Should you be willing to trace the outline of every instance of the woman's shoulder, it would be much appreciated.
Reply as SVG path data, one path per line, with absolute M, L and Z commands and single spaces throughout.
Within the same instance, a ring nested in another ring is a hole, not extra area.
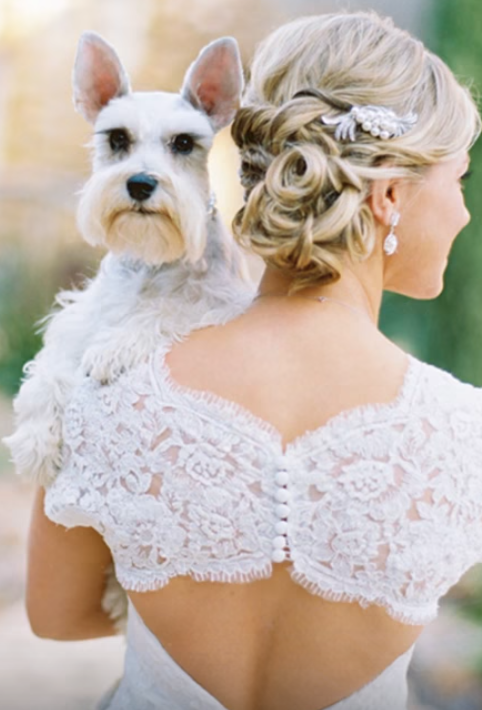
M 437 366 L 419 360 L 413 356 L 410 356 L 413 364 L 419 371 L 418 384 L 416 398 L 418 405 L 432 411 L 434 416 L 437 412 L 449 414 L 457 412 L 464 412 L 466 416 L 473 417 L 474 421 L 479 422 L 482 429 L 482 388 L 460 379 L 453 374 Z

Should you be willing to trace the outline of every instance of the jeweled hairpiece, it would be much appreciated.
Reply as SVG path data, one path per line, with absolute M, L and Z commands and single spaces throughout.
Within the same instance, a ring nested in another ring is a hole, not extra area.
M 326 125 L 336 125 L 334 136 L 336 140 L 348 140 L 352 142 L 356 140 L 356 129 L 359 128 L 363 131 L 384 140 L 402 136 L 416 124 L 418 116 L 413 112 L 401 117 L 391 109 L 379 106 L 369 105 L 364 106 L 354 105 L 348 110 L 338 116 L 332 117 L 321 115 L 321 121 Z

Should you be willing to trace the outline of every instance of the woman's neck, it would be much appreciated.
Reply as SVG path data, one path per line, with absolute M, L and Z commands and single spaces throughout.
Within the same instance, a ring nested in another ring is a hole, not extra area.
M 297 291 L 289 297 L 296 298 L 316 298 L 323 297 L 336 300 L 365 313 L 374 323 L 378 322 L 383 292 L 382 283 L 382 278 L 377 279 L 371 268 L 369 260 L 352 268 L 345 267 L 339 280 L 333 283 L 316 285 Z M 293 284 L 293 279 L 268 266 L 260 281 L 258 292 L 260 297 L 288 297 L 290 288 Z

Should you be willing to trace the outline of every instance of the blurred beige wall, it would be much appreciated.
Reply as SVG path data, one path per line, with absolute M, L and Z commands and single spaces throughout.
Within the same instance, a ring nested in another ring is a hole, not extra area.
M 256 42 L 285 16 L 272 1 L 235 0 L 225 3 L 209 0 L 194 3 L 187 0 L 43 0 L 0 0 L 0 249 L 12 243 L 21 244 L 37 258 L 48 259 L 60 249 L 79 242 L 74 217 L 77 193 L 89 171 L 89 156 L 85 144 L 89 141 L 90 127 L 74 111 L 71 99 L 71 73 L 78 38 L 84 29 L 95 29 L 115 46 L 131 78 L 134 88 L 176 90 L 180 87 L 185 70 L 204 44 L 221 35 L 234 34 L 240 43 L 244 60 L 248 59 Z M 212 159 L 212 175 L 222 213 L 228 221 L 242 198 L 236 178 L 236 155 L 227 130 L 218 139 Z

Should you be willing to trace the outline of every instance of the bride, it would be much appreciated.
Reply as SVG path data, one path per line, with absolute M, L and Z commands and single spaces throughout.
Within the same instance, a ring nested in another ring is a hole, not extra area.
M 280 27 L 256 50 L 245 100 L 232 129 L 242 158 L 241 175 L 247 198 L 234 223 L 237 238 L 266 261 L 257 298 L 244 314 L 224 326 L 205 328 L 169 349 L 157 349 L 142 366 L 104 387 L 84 381 L 75 393 L 65 421 L 65 467 L 54 483 L 36 498 L 30 535 L 27 607 L 32 628 L 40 636 L 59 639 L 92 638 L 115 633 L 111 622 L 101 609 L 105 570 L 114 559 L 117 577 L 130 596 L 126 662 L 122 680 L 104 706 L 110 710 L 379 710 L 407 708 L 406 672 L 418 636 L 436 616 L 439 600 L 482 556 L 482 391 L 414 358 L 385 338 L 376 325 L 384 289 L 420 299 L 435 298 L 443 289 L 443 276 L 452 243 L 469 218 L 461 189 L 468 170 L 468 151 L 479 132 L 479 118 L 471 97 L 442 62 L 415 39 L 374 14 L 350 13 L 308 17 Z

